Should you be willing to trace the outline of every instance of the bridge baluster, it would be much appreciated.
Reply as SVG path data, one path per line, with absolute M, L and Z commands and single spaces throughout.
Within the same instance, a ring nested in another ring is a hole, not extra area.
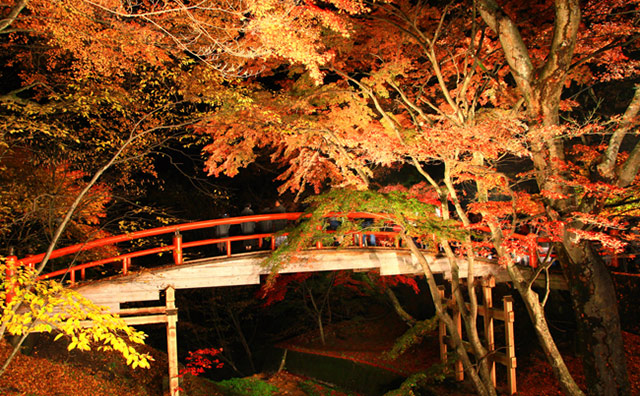
M 86 270 L 87 269 L 83 268 L 81 270 L 81 279 L 83 282 L 86 278 Z
M 122 271 L 123 275 L 127 275 L 128 274 L 128 270 L 131 264 L 131 257 L 124 257 L 122 261 Z
M 538 264 L 538 243 L 537 239 L 534 235 L 530 235 L 530 237 L 534 238 L 535 243 L 530 243 L 529 246 L 529 265 L 533 268 L 537 268 Z
M 174 246 L 173 254 L 174 262 L 176 265 L 180 265 L 183 263 L 182 244 L 182 235 L 181 235 L 179 230 L 176 230 L 173 240 L 173 248 Z
M 70 281 L 72 285 L 75 284 L 76 279 L 75 274 L 75 270 L 71 269 L 70 274 Z
M 322 247 L 322 243 L 321 241 L 317 241 L 316 243 L 316 247 L 317 249 L 321 249 L 323 246 Z M 316 228 L 318 231 L 322 230 L 322 227 L 321 226 L 317 226 Z

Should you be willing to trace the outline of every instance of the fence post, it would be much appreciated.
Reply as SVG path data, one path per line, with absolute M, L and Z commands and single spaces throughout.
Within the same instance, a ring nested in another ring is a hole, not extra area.
M 439 334 L 440 354 L 441 362 L 446 365 L 447 359 L 447 344 L 445 339 L 446 337 L 446 326 L 443 320 L 439 320 L 439 326 L 438 324 Z M 438 285 L 438 293 L 442 301 L 443 305 L 446 305 L 445 296 L 445 287 L 442 285 Z
M 173 254 L 174 262 L 176 265 L 180 265 L 183 263 L 182 244 L 182 235 L 181 235 L 179 230 L 176 230 L 174 235 L 173 242 Z
M 492 294 L 492 288 L 495 287 L 495 278 L 492 276 L 483 280 L 482 288 L 483 292 L 484 318 L 483 318 L 485 337 L 487 344 L 487 348 L 490 359 L 491 368 L 490 369 L 491 378 L 494 388 L 496 385 L 496 368 L 495 360 L 493 355 L 495 352 L 494 327 L 494 320 L 492 314 L 493 303 Z
M 169 367 L 169 378 L 170 396 L 179 396 L 178 358 L 177 351 L 177 309 L 175 305 L 175 289 L 172 287 L 168 287 L 165 291 L 166 309 L 167 323 L 166 327 L 167 335 L 167 356 Z
M 514 327 L 514 321 L 515 319 L 513 309 L 513 298 L 510 296 L 504 296 L 503 299 L 504 319 L 505 327 L 505 343 L 507 362 L 507 371 L 509 394 L 512 395 L 517 392 L 516 377 L 516 368 L 517 366 L 515 354 Z
M 316 247 L 317 249 L 321 249 L 323 246 L 321 241 L 317 241 L 316 243 Z M 316 225 L 316 230 L 321 231 L 322 229 L 322 227 L 318 225 L 317 227 Z

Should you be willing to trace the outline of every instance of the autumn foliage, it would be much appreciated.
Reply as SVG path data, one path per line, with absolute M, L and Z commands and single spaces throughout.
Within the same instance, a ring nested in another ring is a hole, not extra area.
M 636 136 L 640 95 L 632 84 L 638 74 L 637 1 L 581 2 L 565 0 L 533 2 L 483 0 L 475 3 L 385 2 L 371 4 L 369 12 L 353 17 L 341 14 L 354 30 L 350 39 L 328 38 L 336 55 L 331 64 L 326 66 L 327 77 L 319 87 L 303 70 L 292 68 L 264 90 L 249 92 L 239 111 L 222 111 L 202 125 L 201 132 L 211 138 L 207 167 L 210 173 L 234 175 L 260 153 L 270 149 L 272 160 L 283 167 L 281 191 L 291 190 L 301 195 L 309 189 L 316 194 L 329 186 L 376 189 L 394 176 L 411 175 L 405 182 L 425 180 L 439 203 L 443 219 L 458 219 L 466 230 L 491 230 L 482 245 L 467 237 L 465 251 L 494 252 L 509 270 L 516 285 L 526 285 L 519 292 L 531 307 L 533 321 L 544 319 L 541 301 L 514 265 L 514 259 L 530 247 L 511 238 L 515 234 L 530 235 L 529 246 L 539 237 L 551 242 L 569 281 L 580 329 L 584 342 L 591 392 L 602 393 L 602 387 L 625 394 L 628 387 L 622 354 L 613 286 L 599 257 L 626 250 L 637 238 L 638 226 L 634 216 L 640 154 Z M 605 342 L 617 354 L 596 357 L 597 332 L 612 334 Z M 591 311 L 593 291 L 607 308 Z M 568 381 L 564 391 L 574 394 L 582 392 Z M 548 330 L 541 330 L 540 337 L 552 343 Z M 568 378 L 567 371 L 557 366 L 557 376 Z M 596 362 L 611 361 L 606 370 Z M 598 330 L 596 323 L 609 323 Z
M 58 332 L 54 340 L 64 337 L 69 338 L 68 350 L 78 349 L 86 352 L 94 347 L 99 350 L 116 351 L 124 357 L 127 366 L 148 368 L 152 359 L 150 355 L 138 352 L 132 345 L 143 343 L 146 335 L 130 327 L 121 319 L 104 310 L 74 291 L 64 287 L 60 282 L 49 280 L 36 280 L 35 271 L 27 267 L 20 267 L 10 260 L 3 260 L 0 270 L 2 281 L 2 288 L 0 293 L 1 309 L 0 335 L 8 334 L 25 338 L 29 333 L 47 332 L 45 333 Z M 2 373 L 6 370 L 8 364 L 11 360 L 12 356 L 3 362 Z M 92 326 L 87 326 L 84 322 L 90 322 Z
M 613 253 L 625 253 L 638 243 L 638 194 L 640 151 L 637 136 L 640 90 L 634 86 L 639 73 L 637 0 L 549 0 L 524 2 L 516 0 L 363 2 L 358 0 L 221 2 L 209 0 L 190 5 L 172 1 L 156 2 L 14 0 L 1 10 L 0 31 L 8 73 L 17 77 L 0 96 L 0 113 L 7 126 L 0 149 L 7 170 L 27 146 L 32 171 L 43 163 L 51 176 L 64 171 L 71 176 L 56 185 L 70 187 L 93 169 L 89 153 L 112 154 L 127 133 L 173 130 L 195 125 L 191 141 L 203 146 L 208 174 L 233 176 L 260 157 L 268 157 L 279 169 L 280 192 L 293 192 L 298 199 L 334 188 L 387 193 L 394 184 L 439 207 L 439 221 L 432 211 L 418 210 L 417 225 L 438 231 L 437 241 L 449 258 L 462 257 L 473 262 L 477 254 L 497 256 L 526 304 L 565 393 L 582 394 L 560 361 L 544 316 L 544 302 L 514 261 L 540 239 L 550 243 L 568 282 L 582 342 L 590 393 L 627 394 L 629 390 L 614 291 L 605 260 Z M 132 149 L 133 158 L 143 158 L 147 148 L 163 143 L 162 133 L 145 135 Z M 120 164 L 109 191 L 133 181 L 134 166 Z M 96 188 L 94 209 L 107 203 L 106 187 Z M 84 233 L 97 228 L 90 216 L 77 218 Z M 24 217 L 39 199 L 33 198 L 13 217 Z M 303 230 L 294 243 L 313 240 L 314 230 Z M 16 189 L 38 190 L 13 177 Z M 3 218 L 2 232 L 19 228 Z M 52 161 L 70 152 L 74 161 Z M 461 307 L 472 324 L 474 313 Z M 2 203 L 2 213 L 11 213 L 10 205 Z M 412 235 L 412 222 L 406 222 L 407 235 Z M 548 259 L 534 276 L 548 269 Z M 286 246 L 273 263 L 287 255 Z M 145 169 L 153 176 L 153 168 L 143 161 Z M 62 142 L 60 146 L 41 143 Z

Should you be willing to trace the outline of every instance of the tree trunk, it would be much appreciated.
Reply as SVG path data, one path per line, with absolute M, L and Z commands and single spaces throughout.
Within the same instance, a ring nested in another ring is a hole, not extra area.
M 586 241 L 576 243 L 571 240 L 573 236 L 566 232 L 563 244 L 564 249 L 559 250 L 560 260 L 567 278 L 577 320 L 579 338 L 589 395 L 630 395 L 630 386 L 627 370 L 616 296 L 612 279 L 602 259 L 593 249 L 590 243 Z
M 538 294 L 532 290 L 530 286 L 515 266 L 512 261 L 507 267 L 508 272 L 526 307 L 535 329 L 538 340 L 542 348 L 555 376 L 559 382 L 562 390 L 565 395 L 572 396 L 584 396 L 584 394 L 577 384 L 569 371 L 555 342 L 550 332 L 542 304 L 540 302 Z
M 231 319 L 234 327 L 235 328 L 244 350 L 246 354 L 249 361 L 250 367 L 253 373 L 257 373 L 255 366 L 253 357 L 251 349 L 247 341 L 239 321 L 236 314 L 232 308 L 228 304 L 226 307 L 227 313 Z
M 436 311 L 438 318 L 444 322 L 449 333 L 458 357 L 462 362 L 465 371 L 468 375 L 477 393 L 482 396 L 494 396 L 497 394 L 490 377 L 482 378 L 479 374 L 471 360 L 467 351 L 463 344 L 462 340 L 458 334 L 457 327 L 454 323 L 437 291 L 438 289 L 435 279 L 428 262 L 424 255 L 420 252 L 414 241 L 401 231 L 401 236 L 409 248 L 412 253 L 417 259 L 423 270 Z M 475 356 L 478 360 L 486 358 L 486 352 L 481 356 Z M 453 289 L 459 288 L 460 284 L 456 285 L 452 284 Z

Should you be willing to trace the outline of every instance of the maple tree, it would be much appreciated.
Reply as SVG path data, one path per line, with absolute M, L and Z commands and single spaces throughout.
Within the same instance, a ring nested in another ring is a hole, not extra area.
M 233 176 L 263 150 L 272 150 L 272 160 L 287 169 L 280 176 L 282 191 L 290 189 L 301 196 L 309 185 L 317 192 L 327 187 L 378 188 L 378 181 L 400 168 L 413 167 L 428 184 L 432 198 L 439 202 L 443 220 L 457 219 L 469 234 L 461 237 L 441 236 L 439 242 L 453 262 L 457 252 L 450 248 L 453 238 L 472 265 L 474 253 L 494 249 L 526 304 L 541 343 L 566 393 L 581 394 L 563 365 L 545 321 L 542 302 L 514 261 L 526 248 L 509 237 L 527 227 L 532 244 L 539 235 L 550 239 L 569 283 L 581 337 L 590 393 L 628 394 L 628 383 L 612 282 L 600 253 L 604 249 L 618 251 L 638 234 L 637 225 L 625 221 L 620 208 L 636 200 L 640 152 L 635 137 L 640 94 L 619 96 L 627 105 L 623 110 L 597 108 L 589 96 L 603 95 L 614 80 L 621 80 L 627 93 L 638 72 L 638 61 L 632 57 L 638 38 L 637 1 L 589 1 L 563 0 L 532 2 L 483 0 L 442 2 L 418 1 L 365 2 L 346 0 L 321 3 L 288 1 L 250 2 L 201 2 L 196 5 L 175 2 L 63 1 L 59 2 L 15 0 L 2 10 L 5 17 L 0 23 L 4 46 L 52 44 L 36 54 L 47 57 L 46 70 L 26 74 L 3 102 L 15 108 L 24 94 L 42 95 L 40 81 L 67 67 L 73 82 L 89 89 L 76 96 L 79 105 L 96 94 L 94 81 L 126 87 L 134 65 L 144 64 L 145 70 L 173 66 L 173 70 L 187 70 L 198 78 L 179 79 L 177 95 L 215 107 L 215 114 L 200 126 L 208 157 L 208 172 Z M 260 79 L 232 84 L 210 76 L 252 75 L 263 69 L 278 68 L 285 60 L 294 64 L 286 72 L 272 72 L 268 90 L 262 89 Z M 470 235 L 476 226 L 490 227 L 488 243 L 478 244 Z M 461 306 L 469 330 L 475 326 L 475 311 Z M 77 106 L 79 115 L 106 110 L 90 101 L 93 107 Z M 40 128 L 57 139 L 65 136 L 63 129 Z M 495 393 L 490 385 L 474 381 L 481 393 Z M 37 53 L 25 50 L 18 59 L 27 59 Z M 475 343 L 476 354 L 482 356 L 482 343 Z M 475 296 L 474 284 L 469 282 L 469 296 Z M 31 31 L 42 32 L 38 38 L 24 33 Z M 535 275 L 549 267 L 547 261 Z M 471 264 L 467 276 L 474 278 Z
M 430 294 L 436 309 L 436 317 L 446 325 L 458 357 L 462 362 L 479 394 L 490 394 L 495 393 L 486 356 L 489 352 L 480 340 L 478 327 L 474 321 L 478 310 L 477 302 L 472 296 L 469 309 L 476 314 L 464 312 L 466 333 L 474 350 L 468 352 L 456 327 L 453 316 L 448 313 L 429 262 L 418 248 L 417 243 L 426 244 L 434 240 L 441 240 L 452 269 L 452 290 L 464 305 L 464 299 L 461 293 L 463 286 L 454 249 L 448 242 L 457 243 L 464 242 L 463 236 L 454 220 L 440 218 L 432 204 L 433 198 L 424 194 L 424 186 L 419 186 L 409 191 L 397 191 L 404 189 L 395 187 L 386 192 L 358 191 L 351 189 L 335 189 L 323 194 L 307 198 L 305 202 L 310 205 L 309 216 L 294 229 L 284 245 L 264 263 L 271 269 L 271 277 L 266 282 L 267 291 L 271 283 L 270 279 L 276 278 L 274 298 L 283 298 L 283 288 L 278 286 L 278 271 L 289 262 L 296 260 L 297 253 L 311 245 L 318 243 L 327 243 L 327 238 L 340 240 L 342 245 L 348 246 L 354 244 L 353 235 L 363 231 L 358 223 L 347 215 L 357 210 L 374 219 L 370 231 L 380 231 L 392 224 L 399 234 L 404 246 L 408 246 L 416 257 L 424 273 Z M 433 318 L 418 322 L 404 311 L 394 296 L 388 294 L 395 310 L 411 327 L 390 353 L 396 356 L 416 342 L 437 323 Z M 330 237 L 324 231 L 328 214 L 339 219 L 342 224 Z M 381 283 L 405 283 L 417 289 L 417 285 L 413 279 L 399 276 L 390 278 Z M 467 267 L 473 269 L 473 251 L 467 251 L 470 263 Z M 292 276 L 287 276 L 284 283 L 289 282 Z M 471 369 L 475 365 L 480 366 L 479 370 Z M 297 274 L 294 278 L 306 275 Z
M 25 144 L 37 155 L 27 163 L 37 167 L 44 163 L 52 170 L 59 167 L 55 160 L 59 156 L 73 159 L 71 169 L 89 172 L 86 168 L 97 163 L 96 154 L 111 154 L 123 140 L 122 130 L 131 130 L 137 121 L 145 119 L 137 128 L 144 130 L 161 125 L 186 125 L 185 119 L 193 120 L 217 107 L 232 107 L 246 99 L 224 80 L 234 76 L 251 75 L 287 60 L 304 65 L 319 80 L 319 66 L 334 57 L 330 52 L 321 51 L 324 26 L 342 35 L 347 35 L 340 18 L 321 8 L 296 2 L 237 2 L 207 1 L 186 5 L 179 1 L 159 2 L 124 2 L 109 0 L 70 0 L 61 2 L 13 0 L 1 6 L 0 45 L 5 49 L 3 74 L 9 89 L 2 94 L 3 117 L 8 127 L 2 138 L 8 154 L 13 154 L 13 147 Z M 115 173 L 108 183 L 115 195 L 134 196 L 141 191 L 133 176 L 139 180 L 141 171 L 146 170 L 151 178 L 155 177 L 149 158 L 143 155 L 168 139 L 165 130 L 136 141 L 135 148 L 129 149 L 134 161 L 118 163 L 119 175 Z M 353 14 L 364 9 L 360 3 L 334 2 L 342 9 Z M 10 210 L 6 204 L 6 218 L 23 218 L 26 214 Z M 25 243 L 28 238 L 15 238 Z M 289 28 L 304 25 L 304 29 Z
M 205 348 L 203 349 L 199 349 L 195 351 L 189 351 L 188 355 L 185 359 L 187 363 L 184 369 L 182 369 L 179 376 L 182 377 L 186 374 L 190 374 L 194 376 L 197 376 L 203 373 L 208 369 L 215 367 L 216 368 L 222 368 L 223 364 L 217 359 L 212 358 L 221 353 L 221 349 L 211 348 Z
M 0 45 L 3 49 L 2 62 L 2 81 L 6 83 L 0 95 L 0 115 L 5 126 L 0 143 L 0 158 L 3 204 L 0 209 L 2 227 L 0 233 L 5 248 L 14 247 L 14 254 L 22 256 L 46 249 L 66 209 L 86 181 L 125 144 L 126 152 L 113 163 L 73 216 L 60 242 L 71 244 L 103 236 L 115 231 L 126 232 L 140 226 L 141 218 L 156 209 L 138 204 L 147 186 L 158 182 L 153 157 L 170 142 L 180 140 L 180 145 L 187 146 L 188 125 L 233 93 L 221 88 L 222 80 L 217 73 L 185 56 L 170 58 L 170 52 L 147 41 L 152 35 L 136 43 L 140 36 L 131 34 L 136 25 L 116 20 L 108 26 L 101 22 L 109 15 L 94 6 L 81 2 L 52 3 L 47 1 L 17 2 L 3 6 L 2 11 L 7 17 L 0 26 Z M 206 99 L 199 98 L 199 92 L 207 93 Z M 164 216 L 146 216 L 163 221 Z
M 37 277 L 48 263 L 48 258 L 58 242 L 76 243 L 111 234 L 103 226 L 114 195 L 140 193 L 139 179 L 142 174 L 154 175 L 151 163 L 145 155 L 175 135 L 174 131 L 190 123 L 176 118 L 182 109 L 176 104 L 175 91 L 157 90 L 158 86 L 176 78 L 176 73 L 163 72 L 149 64 L 122 63 L 123 58 L 105 56 L 103 66 L 87 65 L 82 53 L 73 52 L 73 45 L 56 31 L 46 22 L 74 19 L 74 9 L 47 2 L 17 2 L 1 25 L 3 56 L 2 81 L 6 82 L 0 96 L 0 115 L 4 126 L 0 143 L 1 190 L 0 233 L 4 244 L 16 247 L 8 254 L 24 256 L 38 250 L 47 250 L 47 255 L 33 272 L 20 267 L 18 280 L 3 279 L 4 293 L 14 293 L 11 303 L 3 297 L 1 337 L 6 332 L 22 336 L 3 368 L 8 365 L 29 332 L 61 329 L 73 339 L 70 348 L 88 349 L 90 341 L 122 352 L 130 365 L 148 367 L 147 357 L 126 344 L 125 339 L 141 343 L 143 335 L 58 283 L 36 281 Z M 61 23 L 67 28 L 72 26 L 90 34 L 92 29 L 81 24 L 91 19 L 76 18 L 75 23 Z M 113 247 L 90 253 L 87 259 L 116 253 Z M 92 321 L 94 326 L 86 327 L 80 320 Z M 93 56 L 92 61 L 100 61 L 99 57 Z
M 637 1 L 582 2 L 566 0 L 529 2 L 483 0 L 471 3 L 455 1 L 445 5 L 434 2 L 395 2 L 370 4 L 371 13 L 345 19 L 352 27 L 352 40 L 327 37 L 337 55 L 326 71 L 330 77 L 320 87 L 301 69 L 291 68 L 276 92 L 263 90 L 252 94 L 232 112 L 222 112 L 201 129 L 215 142 L 207 147 L 209 172 L 232 175 L 255 158 L 257 149 L 273 149 L 272 160 L 286 167 L 281 190 L 291 189 L 301 194 L 308 185 L 317 192 L 329 186 L 354 186 L 361 189 L 376 188 L 377 178 L 402 166 L 415 168 L 440 202 L 443 218 L 457 218 L 467 231 L 482 225 L 490 228 L 489 244 L 506 268 L 527 307 L 541 343 L 567 394 L 582 394 L 564 366 L 545 322 L 543 299 L 532 288 L 532 280 L 520 271 L 514 260 L 529 248 L 509 237 L 528 228 L 533 244 L 537 237 L 549 238 L 568 281 L 581 338 L 590 394 L 628 394 L 629 388 L 613 284 L 601 255 L 620 250 L 637 236 L 638 228 L 614 209 L 634 199 L 637 189 L 640 152 L 636 136 L 640 95 L 631 83 L 638 73 L 638 61 L 631 56 L 638 45 Z M 622 111 L 594 107 L 589 95 L 612 95 L 606 90 L 616 80 L 626 81 Z M 460 240 L 469 252 L 478 250 L 470 234 Z M 468 328 L 473 327 L 474 313 L 461 308 L 468 316 Z M 449 240 L 439 240 L 449 255 Z M 542 265 L 536 276 L 549 267 L 551 259 Z M 473 284 L 469 283 L 470 296 L 475 295 Z

